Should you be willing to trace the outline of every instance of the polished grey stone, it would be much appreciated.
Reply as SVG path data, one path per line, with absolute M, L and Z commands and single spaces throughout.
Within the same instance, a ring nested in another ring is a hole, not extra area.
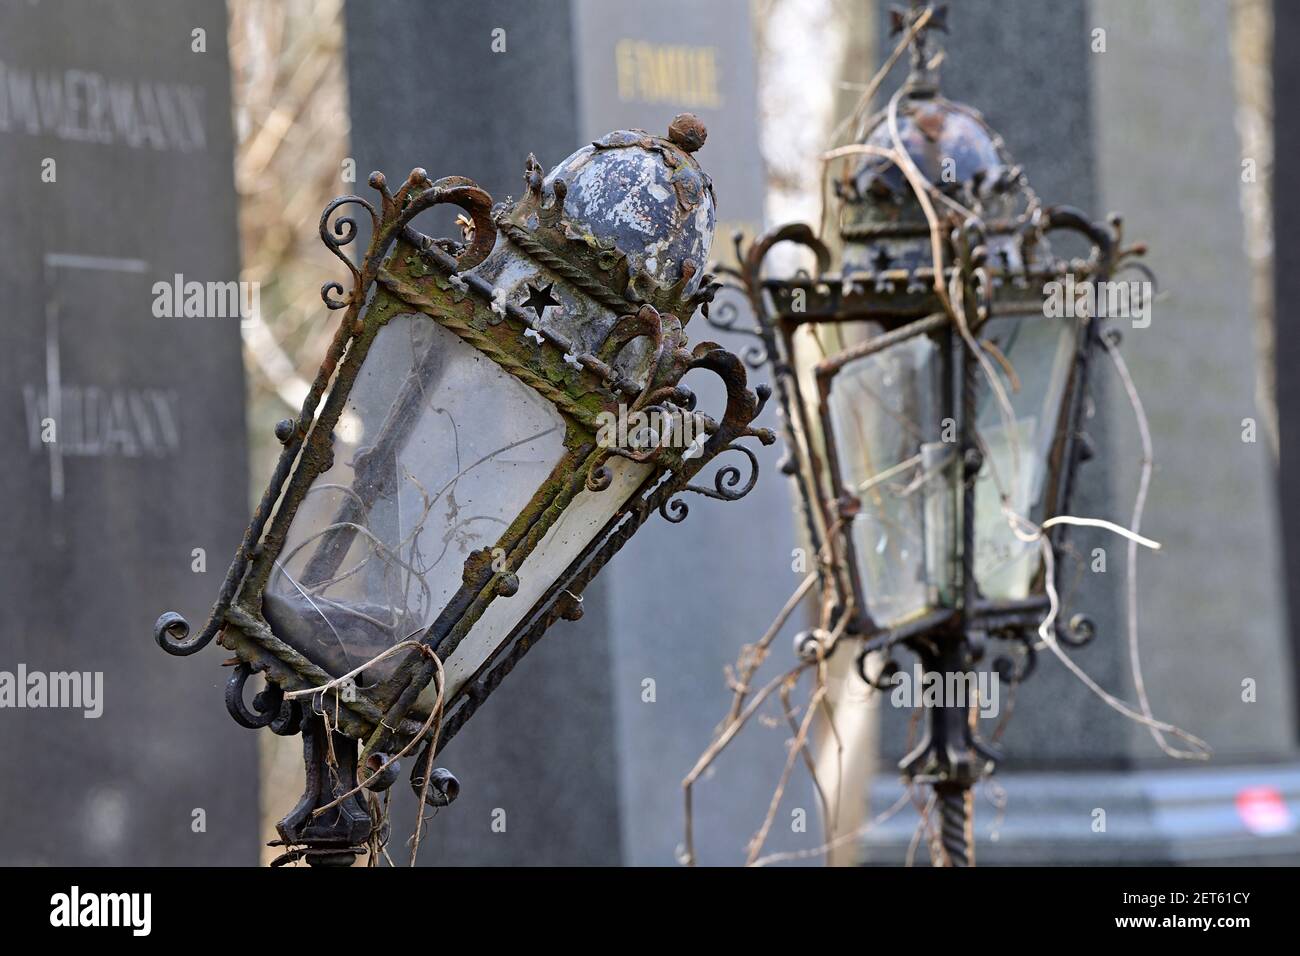
M 157 317 L 153 283 L 234 281 L 239 275 L 225 7 L 193 2 L 157 2 L 120 6 L 58 0 L 0 6 L 0 239 L 0 284 L 6 291 L 6 319 L 0 331 L 0 436 L 8 452 L 0 483 L 6 513 L 1 554 L 0 670 L 102 672 L 102 717 L 86 720 L 79 709 L 0 709 L 0 862 L 31 864 L 255 864 L 258 858 L 256 737 L 230 720 L 221 701 L 226 675 L 216 648 L 186 662 L 166 656 L 152 641 L 152 623 L 170 607 L 202 624 L 248 518 L 247 467 L 239 317 Z M 206 30 L 206 52 L 192 52 L 192 30 Z M 43 419 L 54 419 L 54 442 L 42 441 Z M 207 570 L 195 572 L 193 550 L 202 548 Z M 56 180 L 41 180 L 50 159 Z M 194 832 L 200 808 L 207 828 Z

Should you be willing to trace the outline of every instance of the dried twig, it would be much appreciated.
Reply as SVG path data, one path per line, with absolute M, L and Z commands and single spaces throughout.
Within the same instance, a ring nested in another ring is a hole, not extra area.
M 1141 473 L 1130 524 L 1133 534 L 1127 543 L 1126 601 L 1128 640 L 1131 671 L 1142 714 L 1149 720 L 1153 720 L 1153 714 L 1143 678 L 1138 637 L 1137 581 L 1136 571 L 1138 536 L 1153 468 L 1153 446 L 1148 422 L 1143 405 L 1122 355 L 1108 337 L 1102 337 L 1102 343 L 1111 359 L 1122 382 L 1137 423 L 1142 447 Z M 1181 759 L 1207 759 L 1210 752 L 1198 750 L 1189 751 L 1172 747 L 1158 728 L 1148 723 L 1148 729 L 1158 746 L 1169 756 Z
M 752 865 L 758 859 L 779 806 L 799 754 L 805 753 L 805 741 L 817 706 L 825 696 L 827 689 L 823 680 L 814 691 L 802 721 L 790 746 L 786 762 L 781 777 L 769 803 L 768 812 L 759 830 L 751 840 L 748 853 L 747 865 Z M 816 781 L 816 773 L 810 762 L 809 769 Z M 783 695 L 790 684 L 788 680 L 783 687 Z

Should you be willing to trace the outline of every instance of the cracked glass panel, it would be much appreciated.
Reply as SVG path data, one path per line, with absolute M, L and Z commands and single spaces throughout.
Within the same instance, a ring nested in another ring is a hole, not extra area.
M 494 601 L 445 662 L 446 700 L 451 702 L 499 648 L 505 645 L 513 629 L 555 581 L 558 575 L 575 561 L 653 471 L 652 467 L 616 457 L 608 462 L 612 477 L 609 487 L 597 492 L 584 489 L 577 494 L 518 569 L 520 589 L 513 597 Z M 436 700 L 436 688 L 432 682 L 424 690 L 414 709 L 427 713 Z
M 1026 598 L 1042 559 L 1037 544 L 1022 541 L 1014 534 L 1001 505 L 1003 494 L 1013 511 L 1040 523 L 1047 482 L 1046 470 L 1073 361 L 1075 331 L 1072 319 L 1035 316 L 1023 318 L 1008 316 L 991 319 L 980 332 L 980 338 L 1008 397 L 1011 414 L 999 404 L 981 371 L 977 421 L 987 455 L 976 486 L 976 552 L 975 575 L 985 598 L 1010 600 Z
M 891 627 L 940 604 L 953 602 L 953 521 L 956 435 L 944 435 L 939 415 L 942 378 L 940 351 L 930 338 L 919 336 L 845 365 L 834 379 L 827 403 L 844 488 L 862 503 L 851 524 L 851 536 L 869 612 L 878 627 Z
M 477 350 L 425 315 L 395 316 L 376 336 L 335 430 L 333 465 L 316 479 L 297 511 L 264 596 L 263 613 L 276 635 L 336 677 L 428 627 L 459 587 L 465 560 L 472 550 L 493 546 L 564 456 L 565 422 L 551 404 Z M 364 674 L 366 684 L 392 673 L 400 654 Z

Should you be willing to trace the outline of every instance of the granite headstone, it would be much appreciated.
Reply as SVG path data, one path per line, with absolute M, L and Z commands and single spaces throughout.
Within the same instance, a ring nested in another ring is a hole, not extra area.
M 0 4 L 0 232 L 0 280 L 8 303 L 0 351 L 0 437 L 8 451 L 0 476 L 4 537 L 0 553 L 0 797 L 0 861 L 9 864 L 254 864 L 257 859 L 257 762 L 254 735 L 233 724 L 222 705 L 223 670 L 215 651 L 186 666 L 162 653 L 152 640 L 152 623 L 162 608 L 174 606 L 193 620 L 204 620 L 247 516 L 247 468 L 239 316 L 218 310 L 174 308 L 187 283 L 225 283 L 239 280 L 225 8 L 195 2 L 118 5 L 52 0 Z

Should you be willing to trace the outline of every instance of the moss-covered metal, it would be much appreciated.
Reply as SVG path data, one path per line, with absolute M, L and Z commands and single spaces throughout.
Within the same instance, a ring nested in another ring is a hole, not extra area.
M 194 638 L 181 615 L 170 612 L 159 619 L 154 638 L 170 654 L 192 654 L 215 638 L 239 658 L 232 709 L 240 723 L 291 733 L 297 726 L 283 692 L 326 685 L 333 677 L 276 636 L 261 612 L 263 594 L 295 515 L 313 482 L 333 464 L 331 436 L 379 330 L 398 315 L 419 313 L 454 333 L 555 406 L 565 422 L 564 456 L 491 548 L 472 553 L 464 565 L 461 587 L 419 640 L 445 661 L 494 601 L 511 597 L 519 587 L 515 572 L 582 490 L 601 491 L 610 484 L 609 458 L 619 455 L 650 466 L 648 476 L 583 552 L 546 591 L 468 684 L 460 699 L 448 701 L 457 729 L 555 619 L 578 616 L 582 588 L 655 510 L 674 522 L 686 516 L 681 491 L 733 500 L 750 490 L 756 477 L 756 458 L 738 439 L 775 440 L 771 431 L 751 427 L 768 394 L 747 388 L 744 364 L 712 342 L 688 347 L 680 319 L 708 302 L 716 288 L 694 259 L 683 260 L 667 285 L 630 263 L 628 252 L 572 224 L 564 213 L 563 183 L 548 196 L 536 163 L 529 159 L 524 198 L 508 208 L 495 208 L 485 192 L 460 176 L 433 181 L 417 168 L 394 194 L 378 172 L 369 179 L 380 198 L 376 205 L 357 195 L 333 200 L 321 216 L 320 237 L 353 274 L 352 288 L 327 282 L 321 296 L 343 319 L 297 419 L 276 429 L 285 445 L 270 484 L 253 517 L 205 628 Z M 421 731 L 411 707 L 436 674 L 428 653 L 411 653 L 380 686 L 358 689 L 354 699 L 328 698 L 330 722 L 346 735 L 368 742 L 363 754 L 393 752 Z M 506 242 L 573 296 L 614 316 L 601 342 L 585 349 L 563 331 L 541 325 L 475 268 Z M 683 458 L 682 449 L 601 447 L 597 441 L 598 416 L 621 409 L 665 409 L 691 418 L 705 439 L 701 454 Z M 727 405 L 718 418 L 701 413 L 679 381 L 691 369 L 708 369 L 719 376 L 727 391 Z M 440 203 L 460 206 L 468 217 L 459 241 L 429 239 L 410 226 L 416 215 Z M 344 206 L 358 207 L 370 216 L 370 243 L 355 265 L 342 250 L 359 235 L 355 219 L 333 215 Z M 646 139 L 676 163 L 693 166 L 691 128 L 674 140 Z M 705 485 L 692 480 L 725 451 L 739 451 L 751 466 L 748 478 L 735 466 L 724 467 Z M 242 699 L 243 682 L 256 671 L 264 674 L 269 685 L 249 709 Z M 489 552 L 505 554 L 505 568 L 493 569 Z M 346 537 L 330 552 L 347 552 Z

